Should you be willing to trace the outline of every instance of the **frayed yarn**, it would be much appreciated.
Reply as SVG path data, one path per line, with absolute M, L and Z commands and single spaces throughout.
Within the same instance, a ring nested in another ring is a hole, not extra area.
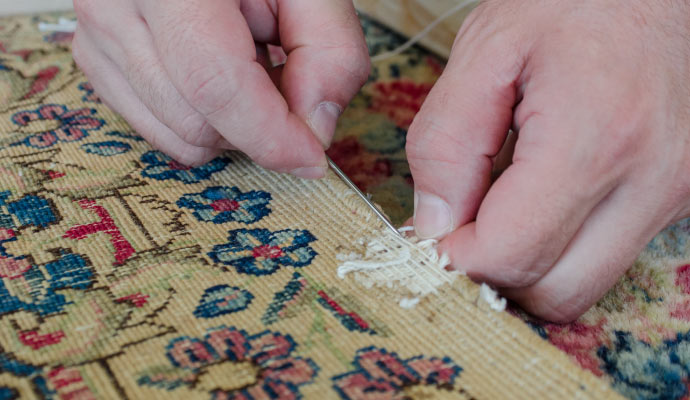
M 503 311 L 506 309 L 507 303 L 506 299 L 498 296 L 497 292 L 485 283 L 482 283 L 480 287 L 480 298 L 489 305 L 492 310 L 499 311 Z
M 437 240 L 420 240 L 414 237 L 404 238 L 387 231 L 379 231 L 367 241 L 363 239 L 361 243 L 366 249 L 364 254 L 351 253 L 347 254 L 343 253 L 337 257 L 341 262 L 336 274 L 342 279 L 349 274 L 354 274 L 356 280 L 366 287 L 370 288 L 375 286 L 393 288 L 404 288 L 407 292 L 406 297 L 399 299 L 399 305 L 404 308 L 414 308 L 425 295 L 437 292 L 437 288 L 444 284 L 451 283 L 461 274 L 456 271 L 445 271 L 445 267 L 450 264 L 450 258 L 446 254 L 439 255 L 436 248 Z
M 61 17 L 56 24 L 51 23 L 39 22 L 38 27 L 39 31 L 44 32 L 62 32 L 71 33 L 76 31 L 78 21 Z

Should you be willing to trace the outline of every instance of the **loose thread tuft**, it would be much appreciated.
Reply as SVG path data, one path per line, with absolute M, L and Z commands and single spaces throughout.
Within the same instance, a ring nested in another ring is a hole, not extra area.
M 507 303 L 506 299 L 498 296 L 497 292 L 490 287 L 486 283 L 482 283 L 480 289 L 480 298 L 486 302 L 490 307 L 492 309 L 496 311 L 505 311 Z
M 337 274 L 342 280 L 349 274 L 354 274 L 356 280 L 366 287 L 383 286 L 391 288 L 403 288 L 409 293 L 398 301 L 402 308 L 412 308 L 426 295 L 437 292 L 437 288 L 444 284 L 453 282 L 460 273 L 456 271 L 447 271 L 443 268 L 450 264 L 449 256 L 445 255 L 439 255 L 436 249 L 437 241 L 433 240 L 419 240 L 415 238 L 406 239 L 387 231 L 381 231 L 374 234 L 369 240 L 362 243 L 366 249 L 364 254 L 351 253 L 347 254 L 342 254 L 337 257 L 342 263 L 337 270 Z

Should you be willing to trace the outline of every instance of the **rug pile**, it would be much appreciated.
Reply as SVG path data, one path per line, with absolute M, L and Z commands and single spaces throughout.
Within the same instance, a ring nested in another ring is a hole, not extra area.
M 102 104 L 70 56 L 71 34 L 38 31 L 38 22 L 54 23 L 63 13 L 0 19 L 0 398 L 209 398 L 264 399 L 315 398 L 471 398 L 616 397 L 610 386 L 626 396 L 641 398 L 681 398 L 687 395 L 690 353 L 690 265 L 686 265 L 688 223 L 681 223 L 656 238 L 631 271 L 601 303 L 573 325 L 555 325 L 533 320 L 516 309 L 497 313 L 481 300 L 478 286 L 459 276 L 409 309 L 399 306 L 404 287 L 369 287 L 351 276 L 337 276 L 341 256 L 364 251 L 368 237 L 387 241 L 382 225 L 345 185 L 332 175 L 323 181 L 309 182 L 265 171 L 238 154 L 228 153 L 201 167 L 189 168 L 150 148 L 122 119 Z M 442 61 L 416 48 L 376 65 L 369 81 L 344 114 L 329 156 L 399 224 L 411 215 L 412 184 L 404 153 L 406 129 L 443 67 Z M 364 17 L 362 22 L 372 55 L 395 47 L 403 39 Z

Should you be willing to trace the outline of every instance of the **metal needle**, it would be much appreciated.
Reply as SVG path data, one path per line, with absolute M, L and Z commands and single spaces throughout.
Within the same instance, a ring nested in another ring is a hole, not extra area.
M 347 176 L 333 161 L 330 157 L 326 156 L 329 166 L 340 179 L 358 195 L 389 229 L 397 234 L 397 235 L 402 237 L 402 234 L 395 227 L 392 223 L 366 196 Z

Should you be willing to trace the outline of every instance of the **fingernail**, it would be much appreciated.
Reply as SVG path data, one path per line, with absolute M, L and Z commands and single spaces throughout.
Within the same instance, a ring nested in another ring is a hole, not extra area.
M 309 116 L 308 123 L 315 135 L 321 142 L 325 149 L 329 147 L 336 128 L 337 121 L 342 112 L 342 108 L 338 104 L 331 102 L 321 102 Z
M 444 200 L 437 196 L 429 193 L 419 191 L 414 194 L 415 211 L 414 214 L 414 223 L 415 231 L 418 237 L 424 239 L 439 238 L 450 232 L 452 228 L 452 214 L 449 206 Z
M 323 178 L 326 174 L 326 167 L 304 167 L 302 168 L 298 168 L 289 172 L 294 176 L 305 179 L 318 179 Z

